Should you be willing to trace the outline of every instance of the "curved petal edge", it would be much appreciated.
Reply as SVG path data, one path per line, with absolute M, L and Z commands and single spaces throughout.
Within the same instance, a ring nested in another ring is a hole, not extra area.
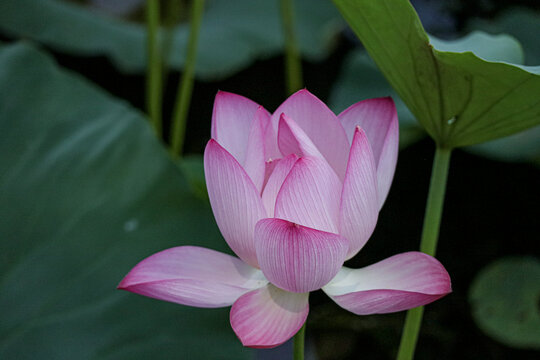
M 218 91 L 215 98 L 211 126 L 211 137 L 217 141 L 243 165 L 246 158 L 248 141 L 252 125 L 256 117 L 255 115 L 261 106 L 249 99 L 243 96 L 223 91 Z M 269 119 L 270 114 L 266 112 Z
M 297 160 L 286 177 L 276 197 L 274 212 L 275 217 L 287 220 L 305 226 L 320 230 L 338 234 L 339 210 L 342 184 L 338 177 L 325 160 L 317 157 L 305 156 Z
M 245 171 L 235 158 L 213 139 L 208 142 L 204 155 L 204 163 L 205 175 L 210 203 L 218 226 L 224 238 L 234 252 L 244 261 L 254 267 L 258 267 L 253 240 L 253 234 L 256 223 L 262 218 L 266 218 L 267 214 L 262 202 L 259 192 Z
M 272 115 L 271 122 L 274 133 L 277 135 L 281 115 L 284 114 L 296 122 L 326 159 L 330 165 L 342 179 L 345 172 L 349 145 L 347 141 L 347 136 L 340 122 L 335 114 L 319 99 L 307 90 L 303 89 L 293 94 L 280 105 Z
M 262 193 L 262 201 L 270 217 L 274 217 L 274 212 L 277 195 L 290 171 L 298 159 L 298 155 L 292 154 L 273 162 L 275 164 Z
M 377 177 L 379 193 L 379 207 L 382 207 L 387 196 L 393 179 L 397 161 L 399 146 L 399 125 L 396 108 L 393 100 L 389 97 L 384 97 L 380 98 L 367 99 L 354 104 L 342 112 L 338 116 L 347 134 L 349 140 L 351 143 L 356 126 L 360 126 L 366 133 L 372 147 L 377 169 Z
M 194 246 L 182 246 L 161 251 L 139 262 L 124 278 L 118 286 L 119 289 L 162 300 L 190 306 L 203 307 L 220 307 L 229 306 L 241 296 L 252 290 L 268 284 L 261 271 L 246 264 L 239 259 L 232 256 L 208 249 Z
M 451 283 L 449 275 L 443 266 L 434 258 L 426 254 L 418 252 L 409 252 L 396 255 L 367 267 L 359 269 L 343 268 L 333 280 L 327 285 L 323 289 L 338 305 L 356 314 L 362 315 L 395 312 L 405 310 L 430 303 L 446 295 L 451 292 Z
M 269 116 L 266 110 L 261 105 L 254 116 L 255 118 L 251 127 L 248 139 L 245 160 L 242 164 L 246 172 L 253 182 L 260 194 L 262 190 L 265 178 L 266 164 L 264 140 L 264 132 L 269 122 Z
M 299 225 L 282 219 L 263 219 L 258 222 L 255 229 L 255 243 L 257 256 L 261 269 L 266 277 L 272 284 L 285 290 L 297 293 L 309 292 L 319 289 L 330 281 L 336 275 L 343 264 L 349 247 L 349 241 L 340 235 L 317 230 Z
M 378 217 L 379 209 L 375 162 L 367 136 L 361 128 L 357 126 L 352 143 L 345 177 L 341 197 L 339 225 L 340 223 L 340 234 L 349 239 L 350 243 L 350 247 L 347 255 L 347 259 L 351 258 L 356 255 L 369 239 L 375 228 Z
M 232 328 L 244 346 L 255 348 L 272 348 L 281 345 L 295 335 L 305 322 L 309 312 L 308 293 L 292 293 L 284 291 L 268 283 L 267 286 L 250 292 L 242 296 L 233 304 L 230 314 L 230 320 Z

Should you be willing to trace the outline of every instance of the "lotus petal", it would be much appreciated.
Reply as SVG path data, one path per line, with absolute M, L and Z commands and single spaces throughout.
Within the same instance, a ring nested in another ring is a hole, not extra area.
M 234 331 L 244 346 L 256 348 L 271 348 L 282 344 L 296 334 L 305 322 L 309 312 L 308 293 L 293 293 L 284 291 L 268 283 L 267 286 L 250 292 L 240 297 L 232 306 L 230 316 L 231 325 Z
M 347 134 L 349 140 L 351 143 L 356 126 L 360 126 L 366 133 L 371 145 L 377 167 L 377 176 L 379 195 L 379 207 L 382 207 L 389 191 L 393 178 L 396 166 L 399 147 L 399 126 L 396 109 L 393 100 L 388 97 L 364 100 L 352 105 L 341 113 L 338 116 Z
M 212 250 L 193 246 L 183 246 L 169 249 L 159 252 L 141 261 L 128 273 L 119 285 L 118 288 L 149 297 L 190 306 L 203 307 L 208 308 L 230 306 L 243 294 L 266 285 L 268 282 L 264 277 L 261 271 L 252 267 L 235 257 Z
M 261 269 L 268 280 L 273 284 L 285 290 L 298 293 L 313 291 L 319 289 L 330 281 L 337 274 L 344 262 L 349 246 L 348 240 L 340 235 L 321 231 L 306 227 L 281 219 L 263 219 L 257 223 L 255 230 L 255 238 L 256 252 Z
M 213 139 L 208 142 L 204 156 L 204 166 L 209 198 L 216 221 L 221 233 L 233 251 L 243 260 L 254 267 L 258 267 L 253 240 L 254 225 L 262 218 L 267 217 L 266 211 L 262 203 L 259 192 L 238 161 L 219 144 Z
M 420 252 L 408 252 L 393 256 L 377 263 L 361 269 L 350 269 L 344 267 L 332 281 L 322 289 L 340 306 L 358 315 L 363 315 L 401 311 L 430 303 L 446 295 L 451 292 L 451 284 L 449 275 L 441 264 L 435 258 Z

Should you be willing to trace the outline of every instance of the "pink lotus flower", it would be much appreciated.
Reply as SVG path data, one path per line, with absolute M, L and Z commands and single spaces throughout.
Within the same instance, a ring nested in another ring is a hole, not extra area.
M 309 292 L 321 289 L 341 307 L 360 315 L 401 311 L 432 302 L 451 292 L 449 275 L 437 260 L 420 252 L 402 253 L 362 269 L 343 268 L 343 262 L 358 253 L 373 232 L 380 208 L 385 200 L 394 174 L 398 149 L 398 124 L 395 106 L 390 98 L 369 99 L 355 104 L 337 116 L 322 102 L 304 89 L 290 96 L 272 115 L 249 99 L 221 91 L 216 95 L 212 123 L 212 138 L 205 149 L 204 164 L 209 197 L 218 226 L 227 243 L 239 258 L 200 247 L 182 246 L 162 251 L 140 262 L 120 283 L 119 288 L 150 297 L 195 307 L 223 307 L 232 305 L 230 320 L 233 330 L 245 346 L 263 348 L 280 345 L 294 335 L 307 320 Z

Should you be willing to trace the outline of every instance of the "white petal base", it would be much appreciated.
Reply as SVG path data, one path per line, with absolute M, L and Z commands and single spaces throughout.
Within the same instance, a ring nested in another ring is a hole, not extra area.
M 359 269 L 343 268 L 333 280 L 322 289 L 340 306 L 358 315 L 363 315 L 401 311 L 430 303 L 446 295 L 451 292 L 450 278 L 444 267 L 434 257 L 418 252 L 409 252 L 396 255 L 367 267 Z
M 125 277 L 117 288 L 149 297 L 190 306 L 209 308 L 230 306 L 243 294 L 266 285 L 267 281 L 261 271 L 250 266 L 235 257 L 212 250 L 193 246 L 183 246 L 164 250 L 145 259 L 135 266 Z

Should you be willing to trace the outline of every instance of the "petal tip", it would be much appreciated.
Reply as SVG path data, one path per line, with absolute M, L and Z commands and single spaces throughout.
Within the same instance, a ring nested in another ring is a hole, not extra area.
M 365 133 L 364 129 L 359 125 L 356 125 L 355 130 L 354 136 L 358 135 L 356 134 L 362 134 L 360 135 L 366 136 Z
M 299 127 L 297 123 L 295 123 L 293 119 L 289 116 L 284 113 L 280 113 L 278 124 L 278 138 L 280 138 L 280 135 L 286 130 L 294 135 L 298 135 L 298 131 L 303 131 Z
M 321 100 L 315 95 L 305 88 L 302 88 L 289 96 L 289 97 L 286 101 L 286 102 L 291 99 L 298 98 L 302 99 L 303 98 L 310 98 L 315 100 L 325 105 L 326 106 L 322 100 Z
M 215 154 L 218 152 L 225 152 L 231 156 L 232 158 L 232 156 L 229 151 L 222 146 L 216 139 L 212 138 L 207 142 L 203 156 L 205 159 L 204 161 L 208 161 L 205 158 L 211 154 Z M 237 162 L 236 158 L 235 161 Z
M 120 281 L 116 287 L 117 290 L 128 290 L 126 289 L 130 286 L 126 284 L 128 282 L 127 279 L 129 275 L 129 272 L 128 275 L 127 275 Z
M 221 90 L 218 90 L 216 94 L 215 99 L 221 98 L 229 96 L 239 96 L 239 95 L 229 92 Z
M 139 264 L 143 263 L 146 259 L 145 259 L 141 261 L 130 270 L 123 278 L 118 284 L 116 287 L 117 290 L 122 290 L 129 291 L 131 292 L 130 288 L 133 284 L 134 286 L 133 275 L 134 271 L 136 271 Z
M 211 138 L 208 142 L 206 147 L 208 148 L 210 146 L 220 145 L 219 144 L 216 139 Z
M 203 156 L 205 161 L 207 161 L 208 157 L 213 155 L 210 154 L 215 154 L 217 150 L 218 151 L 222 149 L 222 146 L 213 138 L 211 138 L 206 144 Z
M 370 103 L 374 103 L 375 105 L 384 106 L 391 106 L 395 111 L 395 103 L 392 97 L 390 96 L 386 96 L 384 97 L 380 97 L 376 98 L 366 99 L 360 102 Z
M 304 87 L 304 88 L 301 89 L 295 92 L 293 95 L 298 94 L 308 94 L 314 96 L 311 92 Z
M 123 281 L 122 279 L 122 283 L 121 281 L 116 287 L 116 290 L 127 290 L 127 287 L 123 285 L 122 286 Z
M 382 102 L 392 103 L 390 104 L 395 105 L 395 103 L 392 97 L 390 96 L 383 96 L 385 97 L 375 98 L 375 100 L 384 101 Z

